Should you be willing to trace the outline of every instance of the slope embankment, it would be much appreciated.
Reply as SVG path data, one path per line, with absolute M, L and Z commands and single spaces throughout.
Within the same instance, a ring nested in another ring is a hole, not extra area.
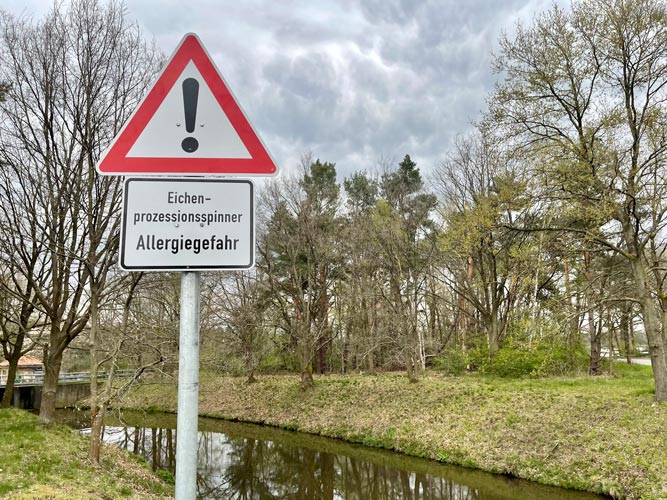
M 112 445 L 104 445 L 101 455 L 101 464 L 94 464 L 86 459 L 89 440 L 78 432 L 63 425 L 58 425 L 48 428 L 38 423 L 37 417 L 23 410 L 11 409 L 0 409 L 0 497 L 13 500 L 49 499 L 56 500 L 115 498 L 140 499 L 164 499 L 173 497 L 173 484 L 169 484 L 156 476 L 141 459 Z
M 509 380 L 474 376 L 450 377 L 430 374 L 418 383 L 409 383 L 406 377 L 396 374 L 328 376 L 316 377 L 313 390 L 300 392 L 298 378 L 293 376 L 262 376 L 253 385 L 240 378 L 202 374 L 199 415 L 258 423 L 346 440 L 436 460 L 524 478 L 541 483 L 607 494 L 619 498 L 642 499 L 667 499 L 667 404 L 654 402 L 650 367 L 619 366 L 617 376 L 592 378 Z M 176 383 L 154 381 L 136 389 L 126 403 L 127 407 L 176 412 Z

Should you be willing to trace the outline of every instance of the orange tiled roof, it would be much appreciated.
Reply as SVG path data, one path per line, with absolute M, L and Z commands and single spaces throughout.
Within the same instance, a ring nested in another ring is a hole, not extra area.
M 27 356 L 22 356 L 19 360 L 18 367 L 34 366 L 44 366 L 41 360 L 35 357 L 25 355 Z M 8 366 L 9 364 L 8 360 L 3 360 L 0 364 L 0 366 Z

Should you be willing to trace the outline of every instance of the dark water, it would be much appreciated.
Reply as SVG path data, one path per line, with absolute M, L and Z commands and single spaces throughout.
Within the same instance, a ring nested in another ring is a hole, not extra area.
M 595 495 L 538 485 L 529 482 L 409 457 L 391 452 L 373 449 L 326 438 L 254 425 L 202 418 L 199 422 L 198 481 L 198 496 L 207 499 L 325 499 L 392 500 L 397 499 L 498 500 L 590 500 L 603 498 Z M 108 417 L 103 439 L 143 456 L 154 469 L 175 471 L 176 416 L 170 415 L 155 415 L 124 413 L 121 421 L 115 417 Z M 60 414 L 63 421 L 80 428 L 85 427 L 85 416 L 72 412 Z

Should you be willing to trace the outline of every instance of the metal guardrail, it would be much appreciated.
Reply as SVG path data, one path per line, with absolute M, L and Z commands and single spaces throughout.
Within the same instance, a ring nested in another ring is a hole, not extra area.
M 58 384 L 79 383 L 90 383 L 90 371 L 84 371 L 82 372 L 65 372 L 60 374 L 58 380 Z M 45 373 L 31 373 L 29 374 L 20 374 L 15 380 L 15 386 L 36 386 L 43 385 Z M 131 376 L 135 373 L 135 369 L 127 369 L 123 370 L 116 370 L 113 375 L 118 378 L 126 378 Z M 108 371 L 99 371 L 97 378 L 98 381 L 107 379 L 108 375 Z M 7 377 L 0 377 L 0 387 L 6 386 Z

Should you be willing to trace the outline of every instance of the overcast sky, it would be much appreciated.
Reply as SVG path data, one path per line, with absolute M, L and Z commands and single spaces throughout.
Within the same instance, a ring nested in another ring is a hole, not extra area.
M 154 39 L 165 54 L 171 54 L 185 33 L 197 33 L 281 169 L 294 169 L 303 153 L 310 152 L 319 159 L 336 163 L 340 178 L 355 171 L 375 168 L 380 161 L 396 163 L 409 153 L 425 173 L 439 163 L 457 135 L 464 134 L 484 107 L 484 99 L 492 89 L 496 77 L 489 66 L 501 32 L 513 33 L 517 21 L 530 22 L 534 15 L 550 7 L 551 0 L 248 0 L 125 0 L 129 16 L 142 26 L 147 37 Z M 2 7 L 14 13 L 26 12 L 40 18 L 51 4 L 46 0 L 2 0 Z

